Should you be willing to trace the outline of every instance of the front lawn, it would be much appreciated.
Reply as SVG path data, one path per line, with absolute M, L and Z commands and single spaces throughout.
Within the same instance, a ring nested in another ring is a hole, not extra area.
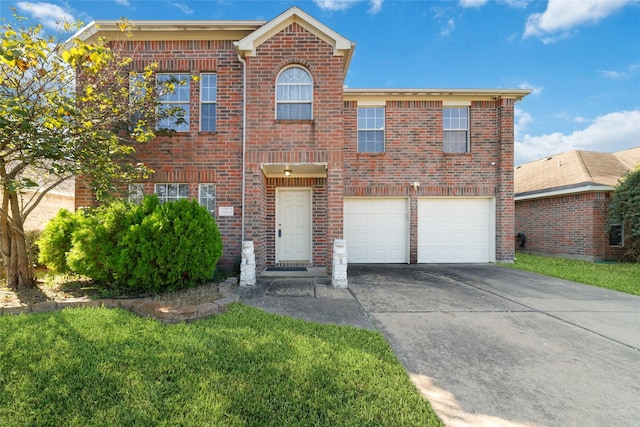
M 225 314 L 191 323 L 167 325 L 117 309 L 68 309 L 50 313 L 0 317 L 0 425 L 7 427 L 31 425 L 100 426 L 158 425 L 205 426 L 209 425 L 240 426 L 307 426 L 311 425 L 342 426 L 443 425 L 417 390 L 380 333 L 355 328 L 316 324 L 270 314 L 235 303 Z
M 539 256 L 523 253 L 518 253 L 516 263 L 503 265 L 505 266 L 577 282 L 605 288 L 636 295 L 640 295 L 640 264 L 634 263 L 598 263 L 568 259 Z

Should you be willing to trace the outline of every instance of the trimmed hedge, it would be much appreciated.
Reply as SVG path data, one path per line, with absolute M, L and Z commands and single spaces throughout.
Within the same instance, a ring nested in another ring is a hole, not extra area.
M 72 222 L 65 213 L 51 221 L 52 231 L 48 232 L 49 224 L 43 235 L 47 238 L 40 241 L 41 261 L 56 271 L 69 271 L 84 275 L 104 285 L 128 291 L 159 292 L 186 288 L 209 280 L 213 277 L 217 263 L 222 254 L 222 239 L 214 219 L 209 212 L 195 201 L 182 200 L 160 204 L 156 196 L 148 196 L 138 205 L 119 200 L 95 209 L 77 211 Z M 66 270 L 60 269 L 63 251 Z

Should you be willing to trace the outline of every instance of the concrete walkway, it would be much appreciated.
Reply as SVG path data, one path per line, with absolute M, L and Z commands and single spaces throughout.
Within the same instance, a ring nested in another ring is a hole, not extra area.
M 349 270 L 349 289 L 332 289 L 327 279 L 262 279 L 256 288 L 240 290 L 240 301 L 273 312 L 315 321 L 378 329 L 383 333 L 419 390 L 424 394 L 448 426 L 640 426 L 640 297 L 490 265 L 350 265 Z

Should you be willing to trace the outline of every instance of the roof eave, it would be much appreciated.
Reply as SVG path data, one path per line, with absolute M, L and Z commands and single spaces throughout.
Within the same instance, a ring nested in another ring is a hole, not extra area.
M 516 201 L 554 197 L 566 195 L 590 192 L 611 192 L 615 190 L 615 187 L 607 185 L 595 184 L 586 184 L 582 183 L 574 186 L 562 187 L 518 193 L 515 194 L 514 199 Z

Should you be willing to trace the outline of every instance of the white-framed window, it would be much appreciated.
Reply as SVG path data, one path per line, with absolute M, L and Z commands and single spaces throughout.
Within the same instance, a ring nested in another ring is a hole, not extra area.
M 385 107 L 358 107 L 358 152 L 367 153 L 381 153 L 385 151 Z
M 187 73 L 157 73 L 158 92 L 160 105 L 159 110 L 160 117 L 158 121 L 158 129 L 169 129 L 178 132 L 189 132 L 190 106 L 190 75 Z
M 180 183 L 164 183 L 162 184 L 155 184 L 155 193 L 158 197 L 161 203 L 173 201 L 176 201 L 180 199 L 187 199 L 189 196 L 189 189 L 188 184 Z
M 200 131 L 213 132 L 216 130 L 216 122 L 217 84 L 217 75 L 214 73 L 200 73 Z
M 614 225 L 610 227 L 609 236 L 609 246 L 623 246 L 624 242 L 624 236 L 623 229 L 622 225 Z
M 131 183 L 128 187 L 128 198 L 129 202 L 137 204 L 141 203 L 144 197 L 144 189 L 145 187 L 143 183 Z
M 215 207 L 216 197 L 215 184 L 209 183 L 200 183 L 199 186 L 199 204 L 207 208 L 212 214 L 215 213 Z
M 276 88 L 276 120 L 312 120 L 313 89 L 313 84 L 311 76 L 309 72 L 303 68 L 298 66 L 293 66 L 283 70 L 277 77 Z
M 446 153 L 464 153 L 469 152 L 469 109 L 465 107 L 457 107 L 453 108 L 443 108 L 443 151 Z

